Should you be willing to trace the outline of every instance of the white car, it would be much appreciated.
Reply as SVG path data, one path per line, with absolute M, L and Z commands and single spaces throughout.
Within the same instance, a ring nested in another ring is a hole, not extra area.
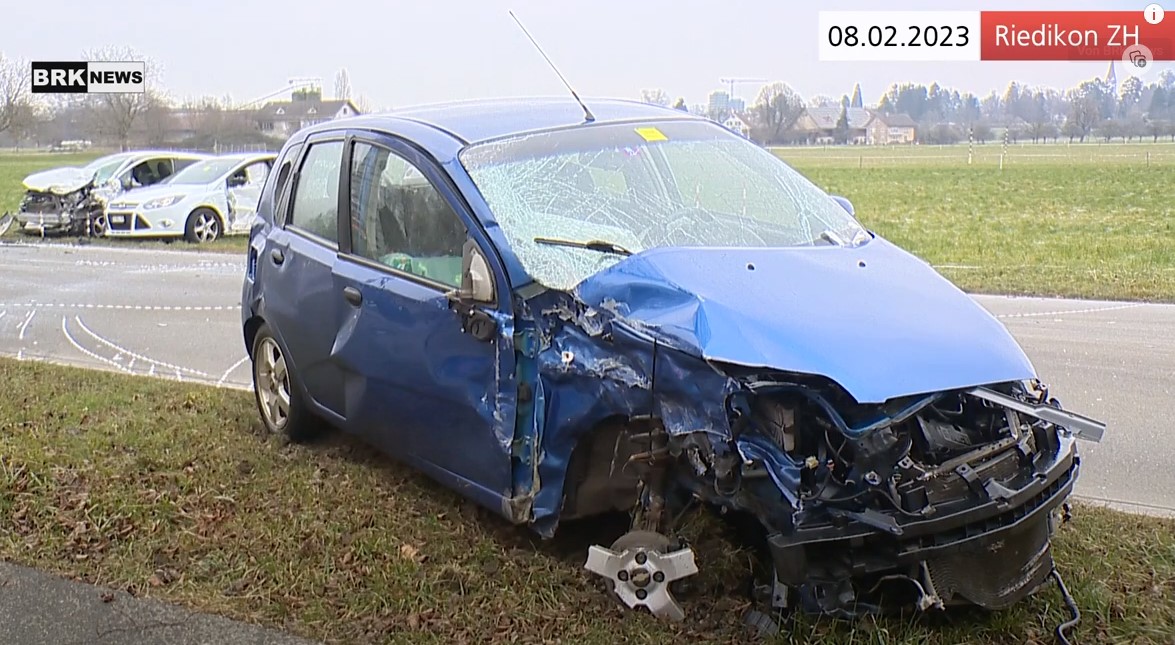
M 110 237 L 183 237 L 193 243 L 211 242 L 223 235 L 248 233 L 253 221 L 261 189 L 275 159 L 273 153 L 249 153 L 218 156 L 193 164 L 158 185 L 129 191 L 107 205 L 105 212 L 105 236 Z
M 29 175 L 22 181 L 26 193 L 15 218 L 26 232 L 42 233 L 55 232 L 100 236 L 104 233 L 105 221 L 103 214 L 106 205 L 125 191 L 158 184 L 194 163 L 212 157 L 203 153 L 149 150 L 118 153 L 100 157 L 84 167 L 67 167 L 50 169 Z

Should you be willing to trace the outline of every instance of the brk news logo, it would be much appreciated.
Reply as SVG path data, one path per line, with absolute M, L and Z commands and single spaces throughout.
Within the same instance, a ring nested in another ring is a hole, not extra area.
M 59 61 L 55 62 L 31 62 L 32 93 L 145 93 L 145 81 L 146 63 L 141 61 Z

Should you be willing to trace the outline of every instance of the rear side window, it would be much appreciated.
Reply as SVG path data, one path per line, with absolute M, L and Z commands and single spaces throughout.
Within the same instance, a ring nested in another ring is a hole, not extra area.
M 343 142 L 337 140 L 311 144 L 305 156 L 295 188 L 290 216 L 289 225 L 333 243 L 338 243 L 338 183 L 342 160 Z

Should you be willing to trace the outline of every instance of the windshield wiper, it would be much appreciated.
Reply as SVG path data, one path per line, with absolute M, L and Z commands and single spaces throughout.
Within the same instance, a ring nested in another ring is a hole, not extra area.
M 608 253 L 626 256 L 631 256 L 633 252 L 615 243 L 600 240 L 578 241 L 554 238 L 536 237 L 533 239 L 534 243 L 585 249 L 604 253 Z

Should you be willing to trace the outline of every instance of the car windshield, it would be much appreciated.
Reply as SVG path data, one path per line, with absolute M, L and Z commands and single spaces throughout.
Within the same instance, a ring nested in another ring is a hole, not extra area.
M 207 184 L 215 181 L 242 163 L 240 159 L 212 159 L 201 161 L 189 166 L 172 176 L 166 183 L 171 184 Z
M 112 155 L 97 159 L 86 166 L 82 169 L 94 173 L 94 183 L 99 185 L 103 183 L 113 176 L 116 171 L 122 166 L 127 157 L 126 155 Z
M 569 289 L 594 273 L 624 259 L 624 254 L 659 247 L 784 247 L 863 243 L 871 238 L 859 223 L 828 195 L 767 150 L 716 124 L 691 120 L 596 125 L 547 131 L 473 145 L 460 152 L 460 161 L 474 181 L 524 268 L 538 282 L 552 288 Z

